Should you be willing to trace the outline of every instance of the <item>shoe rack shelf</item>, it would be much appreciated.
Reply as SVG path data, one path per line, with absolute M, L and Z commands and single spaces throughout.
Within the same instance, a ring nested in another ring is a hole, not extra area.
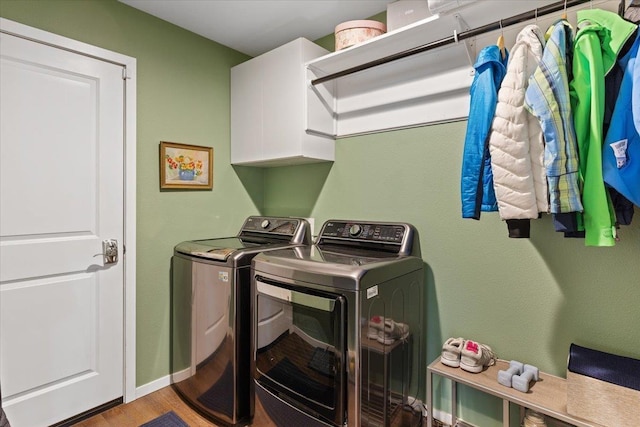
M 524 393 L 502 385 L 497 382 L 498 371 L 508 369 L 509 365 L 508 361 L 498 360 L 496 365 L 489 367 L 479 374 L 470 373 L 460 368 L 452 368 L 441 363 L 439 357 L 427 367 L 427 386 L 428 426 L 432 426 L 433 400 L 433 374 L 450 379 L 453 383 L 451 389 L 452 414 L 453 426 L 457 420 L 456 410 L 457 404 L 456 388 L 457 383 L 463 384 L 483 392 L 503 399 L 503 427 L 509 427 L 510 402 L 524 408 L 528 408 L 551 417 L 578 427 L 604 427 L 598 424 L 567 414 L 567 387 L 565 379 L 541 372 L 539 373 L 540 380 L 531 384 L 529 392 Z
M 389 344 L 385 344 L 380 342 L 376 339 L 372 339 L 368 337 L 368 327 L 361 328 L 362 343 L 363 347 L 369 350 L 379 354 L 388 354 L 392 352 L 395 348 L 409 340 L 407 338 L 403 339 L 398 339 L 394 340 Z

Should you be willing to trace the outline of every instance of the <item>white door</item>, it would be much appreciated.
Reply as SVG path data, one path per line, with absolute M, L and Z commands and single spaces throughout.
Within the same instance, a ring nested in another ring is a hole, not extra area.
M 124 87 L 122 66 L 6 34 L 0 34 L 1 59 L 0 76 L 0 380 L 4 408 L 13 427 L 34 427 L 52 424 L 123 396 L 123 288 L 124 282 L 122 256 L 123 227 Z M 119 242 L 120 258 L 114 264 L 105 264 L 103 257 L 103 239 L 115 239 Z

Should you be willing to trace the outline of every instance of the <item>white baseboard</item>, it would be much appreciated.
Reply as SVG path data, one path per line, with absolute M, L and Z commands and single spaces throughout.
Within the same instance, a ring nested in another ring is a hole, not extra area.
M 449 413 L 445 412 L 441 410 L 434 409 L 432 414 L 434 419 L 436 419 L 441 422 L 447 425 L 451 426 L 453 421 L 452 419 L 452 415 Z
M 177 372 L 172 375 L 172 377 L 173 383 L 177 383 L 189 378 L 194 375 L 195 375 L 195 369 L 193 373 L 191 370 L 191 367 L 187 367 L 187 368 Z
M 171 384 L 170 375 L 167 375 L 158 379 L 136 388 L 136 399 L 144 396 L 151 393 L 159 390 Z

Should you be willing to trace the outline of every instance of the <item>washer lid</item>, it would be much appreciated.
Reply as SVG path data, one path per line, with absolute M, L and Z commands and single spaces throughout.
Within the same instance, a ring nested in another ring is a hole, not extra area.
M 251 216 L 246 219 L 237 237 L 230 237 L 206 239 L 182 242 L 175 247 L 174 252 L 181 254 L 212 260 L 226 262 L 231 257 L 240 262 L 240 258 L 248 258 L 242 262 L 248 263 L 253 256 L 261 251 L 286 247 L 293 245 L 311 243 L 311 233 L 309 223 L 302 218 L 284 217 Z
M 199 240 L 182 242 L 175 247 L 175 251 L 182 254 L 201 257 L 215 260 L 226 261 L 229 256 L 235 252 L 245 249 L 253 249 L 262 245 L 252 241 L 246 242 L 239 238 L 234 237 L 232 238 L 226 238 Z

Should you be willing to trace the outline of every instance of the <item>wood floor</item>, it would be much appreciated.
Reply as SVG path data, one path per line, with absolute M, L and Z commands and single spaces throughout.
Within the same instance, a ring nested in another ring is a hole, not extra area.
M 201 416 L 180 398 L 173 389 L 169 386 L 137 399 L 130 403 L 117 406 L 78 423 L 74 424 L 74 427 L 137 427 L 169 411 L 173 411 L 191 427 L 201 427 L 220 426 Z M 273 422 L 269 420 L 258 400 L 256 400 L 255 415 L 251 426 L 258 427 L 277 427 Z M 433 427 L 442 426 L 439 422 L 434 422 Z
M 201 416 L 183 401 L 170 386 L 140 398 L 130 403 L 117 406 L 74 425 L 74 427 L 137 427 L 169 411 L 173 411 L 191 427 L 218 426 Z M 261 427 L 277 427 L 265 415 L 262 407 L 256 402 L 255 414 L 252 426 Z

